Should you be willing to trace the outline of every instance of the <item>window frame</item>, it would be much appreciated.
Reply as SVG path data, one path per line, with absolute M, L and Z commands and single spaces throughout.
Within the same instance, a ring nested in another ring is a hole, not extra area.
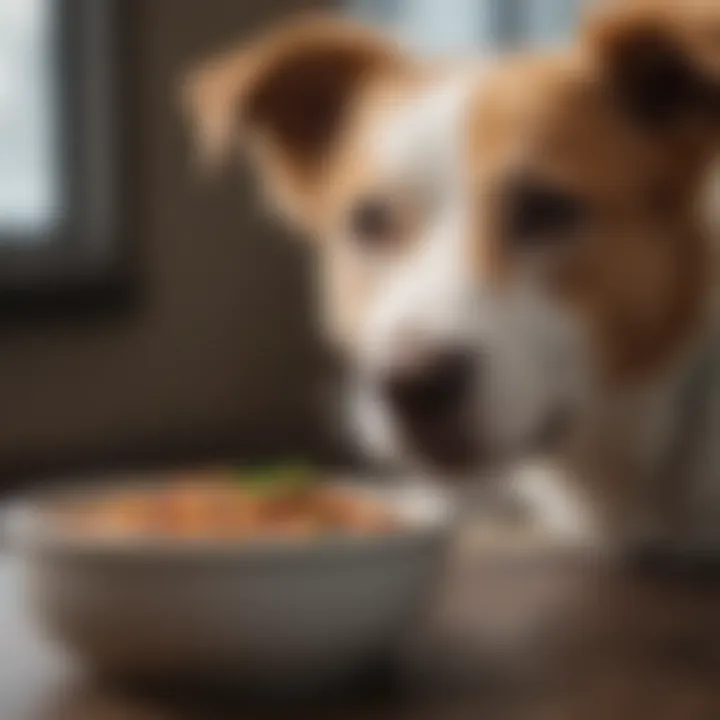
M 132 265 L 126 230 L 127 205 L 125 196 L 124 169 L 126 134 L 119 121 L 128 115 L 124 82 L 118 57 L 123 53 L 127 32 L 127 3 L 122 0 L 48 0 L 55 4 L 58 25 L 57 42 L 53 50 L 56 66 L 55 80 L 58 84 L 58 180 L 62 185 L 63 220 L 47 236 L 0 233 L 0 314 L 27 307 L 59 309 L 67 298 L 73 305 L 99 307 L 86 301 L 90 299 L 116 300 L 129 295 Z

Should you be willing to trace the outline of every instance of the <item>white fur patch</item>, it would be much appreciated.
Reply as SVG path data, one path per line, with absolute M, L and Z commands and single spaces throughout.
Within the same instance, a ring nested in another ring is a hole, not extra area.
M 499 296 L 487 296 L 480 301 L 482 316 L 482 339 L 486 361 L 486 382 L 482 401 L 487 408 L 488 421 L 497 442 L 510 445 L 510 451 L 531 437 L 553 412 L 575 407 L 582 401 L 589 381 L 586 338 L 578 321 L 549 299 L 539 283 L 528 281 L 518 280 Z
M 431 350 L 461 341 L 471 332 L 471 287 L 467 246 L 470 241 L 465 156 L 467 108 L 478 81 L 474 76 L 462 75 L 436 83 L 388 107 L 367 139 L 367 150 L 378 173 L 378 184 L 404 190 L 423 200 L 423 222 L 418 236 L 409 239 L 410 250 L 398 259 L 380 258 L 372 262 L 374 286 L 362 327 L 358 361 L 363 379 L 355 392 L 355 414 L 363 437 L 379 456 L 406 455 L 392 418 L 371 380 L 402 360 L 412 346 L 418 344 Z
M 562 542 L 575 546 L 591 549 L 602 549 L 602 534 L 591 511 L 588 498 L 582 498 L 576 488 L 556 466 L 537 460 L 519 467 L 514 474 L 511 490 L 517 499 L 528 505 L 533 516 L 539 525 Z
M 405 338 L 411 337 L 425 344 L 437 344 L 451 341 L 454 336 L 468 330 L 458 326 L 466 313 L 462 303 L 467 304 L 470 278 L 468 265 L 471 215 L 467 194 L 467 171 L 465 154 L 467 109 L 472 92 L 477 90 L 477 77 L 462 76 L 441 82 L 396 107 L 371 137 L 369 150 L 374 156 L 382 181 L 394 186 L 409 188 L 423 198 L 426 217 L 419 237 L 411 239 L 413 250 L 399 262 L 387 267 L 378 280 L 378 288 L 366 323 L 364 347 L 365 362 L 374 365 L 392 363 Z
M 357 411 L 365 436 L 382 454 L 405 454 L 394 427 L 395 419 L 383 401 L 380 388 L 373 387 L 372 379 L 413 360 L 412 353 L 432 353 L 460 349 L 477 357 L 477 401 L 483 445 L 488 441 L 509 452 L 529 441 L 560 404 L 578 398 L 585 378 L 568 371 L 584 368 L 583 339 L 575 321 L 543 295 L 542 284 L 519 278 L 501 292 L 484 287 L 472 259 L 478 257 L 477 245 L 487 240 L 478 236 L 480 200 L 475 197 L 470 166 L 482 159 L 468 157 L 470 106 L 482 89 L 482 77 L 464 74 L 425 89 L 413 97 L 400 99 L 382 118 L 368 138 L 368 150 L 379 175 L 377 184 L 420 191 L 424 202 L 422 222 L 400 257 L 379 258 L 373 268 L 373 289 L 362 326 L 357 361 L 364 379 Z
M 392 106 L 369 140 L 368 150 L 373 156 L 381 173 L 389 179 L 411 182 L 419 177 L 430 183 L 439 192 L 458 187 L 460 165 L 463 161 L 464 124 L 467 119 L 468 104 L 473 94 L 478 91 L 481 80 L 479 72 L 465 73 L 432 84 L 413 96 L 398 98 L 398 102 Z

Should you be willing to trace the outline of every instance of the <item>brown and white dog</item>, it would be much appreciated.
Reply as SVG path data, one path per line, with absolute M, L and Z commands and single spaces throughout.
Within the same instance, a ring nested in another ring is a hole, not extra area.
M 710 218 L 703 209 L 720 143 L 720 2 L 627 2 L 592 19 L 580 40 L 564 50 L 464 64 L 422 63 L 374 32 L 338 19 L 314 17 L 299 19 L 202 68 L 190 81 L 187 97 L 196 120 L 203 160 L 219 161 L 238 149 L 252 156 L 276 209 L 317 242 L 327 331 L 354 368 L 352 413 L 359 434 L 377 454 L 403 458 L 441 472 L 474 473 L 511 466 L 540 452 L 552 462 L 552 472 L 517 475 L 557 528 L 571 534 L 598 534 L 615 547 L 653 538 L 690 548 L 720 541 L 720 340 L 714 294 L 717 275 Z

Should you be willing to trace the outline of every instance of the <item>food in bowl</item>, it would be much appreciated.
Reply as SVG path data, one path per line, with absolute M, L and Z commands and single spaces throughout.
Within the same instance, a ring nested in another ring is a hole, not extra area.
M 183 475 L 135 476 L 133 486 L 104 477 L 74 488 L 58 488 L 17 504 L 8 520 L 11 541 L 24 566 L 23 577 L 29 601 L 44 629 L 95 672 L 145 680 L 211 680 L 252 687 L 305 686 L 332 682 L 402 648 L 403 639 L 414 632 L 440 586 L 441 574 L 452 534 L 454 506 L 445 496 L 421 484 L 319 479 L 316 473 L 287 472 L 255 473 L 226 470 Z
M 361 535 L 389 532 L 399 528 L 400 521 L 389 509 L 376 501 L 342 489 L 315 481 L 312 473 L 302 470 L 283 470 L 261 472 L 216 471 L 183 475 L 155 489 L 128 489 L 68 503 L 55 511 L 55 522 L 68 532 L 92 538 L 127 536 L 236 540 L 261 538 L 310 539 L 328 535 Z

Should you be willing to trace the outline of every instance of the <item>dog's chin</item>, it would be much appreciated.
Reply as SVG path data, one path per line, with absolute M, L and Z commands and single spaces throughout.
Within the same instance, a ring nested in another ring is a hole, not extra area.
M 443 417 L 441 421 L 421 420 L 402 424 L 392 417 L 383 404 L 373 400 L 372 395 L 358 394 L 352 415 L 356 419 L 354 440 L 368 458 L 380 464 L 399 469 L 415 471 L 441 478 L 459 481 L 501 477 L 515 465 L 531 457 L 551 453 L 558 448 L 567 433 L 572 415 L 558 403 L 551 406 L 520 432 L 503 437 L 498 435 L 491 420 L 480 421 L 478 414 L 468 410 L 453 418 Z
M 571 414 L 557 409 L 544 415 L 531 431 L 519 437 L 505 440 L 484 434 L 474 425 L 438 427 L 413 427 L 412 439 L 405 442 L 414 463 L 437 475 L 450 478 L 471 478 L 495 477 L 512 467 L 529 458 L 552 454 L 562 446 L 569 433 Z
M 463 476 L 478 470 L 489 461 L 485 452 L 478 441 L 470 437 L 465 437 L 461 434 L 435 430 L 427 430 L 427 432 L 415 434 L 409 448 L 410 453 L 418 464 L 437 474 L 449 476 Z
M 412 465 L 438 477 L 463 479 L 478 474 L 497 463 L 498 457 L 497 448 L 479 430 L 476 423 L 470 422 L 466 418 L 462 421 L 442 423 L 416 423 L 397 432 L 407 461 Z

